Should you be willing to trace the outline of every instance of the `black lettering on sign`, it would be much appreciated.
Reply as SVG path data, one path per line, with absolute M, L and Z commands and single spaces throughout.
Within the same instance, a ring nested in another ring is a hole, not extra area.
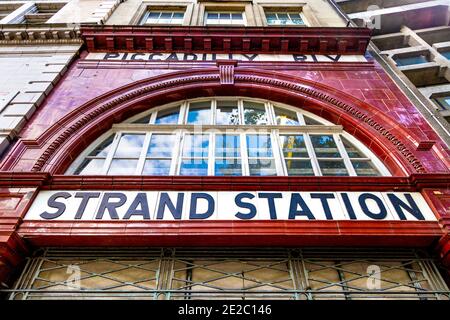
M 345 206 L 348 214 L 350 218 L 350 219 L 355 220 L 357 219 L 356 215 L 353 208 L 348 195 L 347 193 L 341 193 L 341 196 L 343 200 Z
M 198 58 L 196 54 L 190 53 L 185 53 L 183 57 L 183 60 L 186 61 L 194 61 L 198 59 L 196 58 Z
M 314 199 L 320 199 L 327 220 L 333 220 L 333 218 L 329 205 L 328 200 L 330 199 L 334 199 L 335 197 L 333 193 L 311 193 L 311 198 Z
M 173 203 L 169 196 L 167 192 L 162 192 L 160 195 L 159 205 L 158 206 L 157 215 L 156 219 L 164 219 L 164 212 L 166 207 L 167 207 L 174 218 L 178 220 L 181 219 L 182 215 L 183 202 L 184 198 L 184 193 L 178 193 L 177 198 L 177 202 L 176 207 Z
M 210 217 L 214 212 L 215 207 L 215 203 L 214 199 L 210 194 L 204 193 L 192 193 L 191 197 L 190 208 L 189 219 L 206 219 Z M 197 210 L 197 200 L 199 199 L 203 199 L 207 201 L 208 203 L 208 207 L 205 213 L 198 213 Z
M 243 57 L 244 55 L 245 59 L 246 57 L 248 61 L 252 61 L 259 55 L 257 54 L 248 55 L 246 54 L 242 54 Z
M 156 57 L 160 57 L 163 55 L 160 53 L 154 53 L 150 54 L 148 59 L 151 60 L 159 61 L 162 59 L 158 58 L 154 58 Z
M 118 53 L 106 53 L 103 59 L 106 60 L 107 60 L 120 57 L 120 54 Z
M 103 197 L 95 218 L 95 219 L 99 220 L 103 219 L 103 214 L 104 216 L 106 210 L 109 214 L 111 218 L 112 219 L 119 219 L 119 217 L 116 210 L 124 204 L 127 200 L 126 194 L 113 192 L 109 193 L 110 192 L 106 193 L 105 193 Z M 111 200 L 116 199 L 116 202 Z
M 81 202 L 75 216 L 75 219 L 82 219 L 82 217 L 84 213 L 88 203 L 90 199 L 95 198 L 99 198 L 100 196 L 100 192 L 78 192 L 75 194 L 75 198 L 80 198 Z
M 298 54 L 293 54 L 294 61 L 299 62 L 303 62 L 307 60 L 307 56 L 306 55 Z
M 282 198 L 282 193 L 259 193 L 258 196 L 260 198 L 267 199 L 269 207 L 270 219 L 275 220 L 277 219 L 277 215 L 275 206 L 275 202 L 274 199 L 277 198 Z
M 44 219 L 53 219 L 57 218 L 63 214 L 65 212 L 66 206 L 64 203 L 56 201 L 59 198 L 67 199 L 71 197 L 71 194 L 67 192 L 58 192 L 49 197 L 49 198 L 47 202 L 48 207 L 53 208 L 58 210 L 54 213 L 52 213 L 45 211 L 39 215 L 41 216 L 40 217 Z
M 145 54 L 141 53 L 136 53 L 132 55 L 131 54 L 130 60 L 144 60 L 141 58 L 136 58 L 139 56 L 145 56 Z
M 334 62 L 338 62 L 341 56 L 342 55 L 336 55 L 333 59 L 333 57 L 329 55 L 325 55 L 325 56 Z
M 147 197 L 146 193 L 138 193 L 136 197 L 128 209 L 123 219 L 126 220 L 130 219 L 131 216 L 136 215 L 143 216 L 141 217 L 145 220 L 149 220 L 150 219 L 150 215 Z M 140 209 L 137 208 L 140 206 Z
M 296 219 L 296 216 L 307 216 L 309 220 L 315 220 L 315 218 L 311 211 L 299 193 L 293 193 L 291 196 L 290 206 L 289 211 L 289 219 Z M 299 212 L 298 208 L 299 204 L 301 208 Z
M 238 218 L 245 220 L 254 218 L 256 216 L 257 212 L 256 208 L 253 204 L 241 201 L 244 199 L 252 199 L 256 196 L 250 193 L 239 193 L 235 198 L 235 203 L 237 206 L 241 208 L 247 209 L 250 211 L 247 213 L 243 213 L 239 211 L 239 212 L 234 215 Z
M 381 199 L 374 195 L 369 193 L 364 193 L 359 196 L 358 200 L 362 210 L 367 216 L 373 219 L 380 220 L 385 219 L 387 215 L 387 210 Z M 369 199 L 374 200 L 377 205 L 379 209 L 378 213 L 370 211 L 370 210 L 365 202 Z
M 172 53 L 164 60 L 169 61 L 179 61 L 178 57 L 176 53 Z
M 407 220 L 407 219 L 403 211 L 404 208 L 407 211 L 419 220 L 425 220 L 425 218 L 419 208 L 410 194 L 404 194 L 405 197 L 408 202 L 408 204 L 404 202 L 394 194 L 389 193 L 391 194 L 387 194 L 387 195 L 393 206 L 397 214 L 401 220 Z

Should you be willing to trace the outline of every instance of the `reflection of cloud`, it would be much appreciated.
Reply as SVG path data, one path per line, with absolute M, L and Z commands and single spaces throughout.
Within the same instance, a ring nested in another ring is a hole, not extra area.
M 121 138 L 115 154 L 115 157 L 139 157 L 143 144 L 144 136 L 146 135 L 138 134 L 126 134 L 121 137 Z
M 188 114 L 188 123 L 191 124 L 209 124 L 210 122 L 210 111 L 209 109 L 205 109 L 203 110 L 190 110 Z
M 160 134 L 152 134 L 149 149 L 147 155 L 153 157 L 171 157 L 172 155 L 172 151 L 174 144 L 174 135 Z
M 185 137 L 185 141 L 183 149 L 183 156 L 206 157 L 208 156 L 208 151 L 209 143 L 208 136 L 206 135 L 186 135 Z

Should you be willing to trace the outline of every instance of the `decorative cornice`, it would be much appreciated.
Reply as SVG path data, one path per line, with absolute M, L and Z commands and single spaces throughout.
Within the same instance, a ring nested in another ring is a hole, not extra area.
M 175 52 L 179 51 L 188 52 L 200 51 L 205 52 L 227 53 L 232 52 L 255 53 L 323 54 L 364 54 L 370 40 L 371 30 L 367 28 L 358 28 L 316 27 L 306 28 L 284 27 L 280 28 L 266 27 L 246 27 L 234 26 L 230 27 L 200 26 L 96 26 L 89 25 L 79 28 L 90 52 L 101 51 L 113 52 L 118 51 L 144 51 Z
M 53 44 L 82 43 L 79 25 L 73 24 L 39 24 L 35 25 L 13 24 L 9 24 L 0 26 L 0 44 L 4 45 L 7 44 Z

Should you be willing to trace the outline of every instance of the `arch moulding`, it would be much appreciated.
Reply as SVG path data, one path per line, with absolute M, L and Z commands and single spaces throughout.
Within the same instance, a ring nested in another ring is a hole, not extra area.
M 12 155 L 2 164 L 2 170 L 13 170 L 27 153 L 39 154 L 29 170 L 35 172 L 49 172 L 53 174 L 62 174 L 79 154 L 93 141 L 115 123 L 120 122 L 133 115 L 163 104 L 196 97 L 223 96 L 243 96 L 266 99 L 298 107 L 318 115 L 336 124 L 342 125 L 345 130 L 360 140 L 380 158 L 394 175 L 402 176 L 414 173 L 426 173 L 425 169 L 413 151 L 419 140 L 414 133 L 398 126 L 395 120 L 380 112 L 375 107 L 328 86 L 300 78 L 279 73 L 236 67 L 219 68 L 214 68 L 177 72 L 138 81 L 111 91 L 84 104 L 68 114 L 48 129 L 36 140 L 19 140 L 12 151 Z

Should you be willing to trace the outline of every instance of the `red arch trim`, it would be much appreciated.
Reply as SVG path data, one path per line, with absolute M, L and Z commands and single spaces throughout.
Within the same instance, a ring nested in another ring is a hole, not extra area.
M 338 90 L 316 82 L 278 73 L 236 67 L 233 72 L 234 84 L 221 84 L 221 75 L 218 68 L 176 72 L 139 81 L 109 92 L 86 103 L 70 113 L 50 128 L 36 141 L 20 141 L 16 147 L 16 153 L 25 154 L 28 149 L 45 147 L 31 171 L 47 171 L 51 173 L 63 173 L 74 159 L 96 138 L 110 128 L 113 123 L 120 122 L 133 115 L 153 107 L 180 100 L 197 97 L 221 96 L 243 96 L 261 98 L 284 103 L 304 109 L 327 119 L 334 123 L 343 125 L 345 130 L 359 139 L 381 159 L 394 175 L 401 175 L 426 172 L 413 150 L 416 143 L 415 134 L 399 127 L 395 121 L 374 107 Z M 3 164 L 2 169 L 13 170 L 18 158 L 12 158 Z M 390 131 L 395 127 L 396 134 Z

